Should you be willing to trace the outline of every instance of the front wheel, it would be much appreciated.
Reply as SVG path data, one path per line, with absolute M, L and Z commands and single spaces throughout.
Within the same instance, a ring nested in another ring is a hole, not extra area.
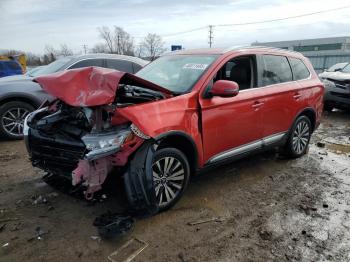
M 35 110 L 33 106 L 27 103 L 20 101 L 14 101 L 3 104 L 0 108 L 0 135 L 4 136 L 10 139 L 22 139 L 23 135 L 23 130 L 25 117 L 31 112 Z
M 288 156 L 295 158 L 299 157 L 305 154 L 307 150 L 309 143 L 312 131 L 311 128 L 311 123 L 308 117 L 304 116 L 300 116 L 294 123 L 289 135 L 288 139 L 286 143 L 285 150 Z
M 158 202 L 159 210 L 162 211 L 166 210 L 170 208 L 180 199 L 184 192 L 187 186 L 189 180 L 190 174 L 190 169 L 188 161 L 186 157 L 182 152 L 177 149 L 173 148 L 164 148 L 157 151 L 154 156 L 152 165 L 154 185 L 156 196 Z

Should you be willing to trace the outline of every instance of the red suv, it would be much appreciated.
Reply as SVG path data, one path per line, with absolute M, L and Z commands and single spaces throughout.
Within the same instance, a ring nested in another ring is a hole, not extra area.
M 192 174 L 201 169 L 230 160 L 239 158 L 255 151 L 278 147 L 290 157 L 299 157 L 306 153 L 311 134 L 319 124 L 322 112 L 324 87 L 307 59 L 299 53 L 279 49 L 262 47 L 248 47 L 231 49 L 209 49 L 177 51 L 163 56 L 143 68 L 135 75 L 108 69 L 92 67 L 67 71 L 36 78 L 43 89 L 57 99 L 26 117 L 24 132 L 26 143 L 33 165 L 47 171 L 49 177 L 61 176 L 70 179 L 73 185 L 83 185 L 86 198 L 91 199 L 96 191 L 100 190 L 107 175 L 123 175 L 128 199 L 134 209 L 156 212 L 173 206 L 182 195 Z

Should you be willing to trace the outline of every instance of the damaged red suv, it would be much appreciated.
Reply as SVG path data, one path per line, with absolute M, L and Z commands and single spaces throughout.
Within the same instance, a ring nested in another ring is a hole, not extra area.
M 187 186 L 190 176 L 201 169 L 273 147 L 278 147 L 290 157 L 299 157 L 306 153 L 311 134 L 319 124 L 322 112 L 324 87 L 307 59 L 299 53 L 264 47 L 248 47 L 224 50 L 218 49 L 190 50 L 174 52 L 163 56 L 143 68 L 135 75 L 108 69 L 93 67 L 62 72 L 35 79 L 45 91 L 56 99 L 28 116 L 25 122 L 25 140 L 33 165 L 47 171 L 49 175 L 66 177 L 75 185 L 84 185 L 85 197 L 90 200 L 96 191 L 100 190 L 108 175 L 123 175 L 127 196 L 132 208 L 136 210 L 146 210 L 153 213 L 170 208 L 179 200 Z

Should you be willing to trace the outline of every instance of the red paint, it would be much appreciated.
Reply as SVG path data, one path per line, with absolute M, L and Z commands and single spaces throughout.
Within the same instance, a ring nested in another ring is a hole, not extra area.
M 117 85 L 129 81 L 135 81 L 146 87 L 164 92 L 169 97 L 166 99 L 117 109 L 112 121 L 113 125 L 128 120 L 134 123 L 143 133 L 154 138 L 169 131 L 181 131 L 189 135 L 196 144 L 199 156 L 197 165 L 202 168 L 210 158 L 226 150 L 243 145 L 280 132 L 285 132 L 289 130 L 298 114 L 308 107 L 316 111 L 316 126 L 319 124 L 323 106 L 323 94 L 324 88 L 308 60 L 300 54 L 281 50 L 253 48 L 239 50 L 225 52 L 216 49 L 178 52 L 170 55 L 199 54 L 219 54 L 218 58 L 197 82 L 190 93 L 173 97 L 162 88 L 149 82 L 128 74 L 107 69 L 89 68 L 42 77 L 36 79 L 46 91 L 71 105 L 76 106 L 86 105 L 91 106 L 106 104 L 113 102 L 117 91 Z M 207 99 L 203 96 L 206 89 L 220 68 L 228 61 L 236 57 L 244 55 L 261 55 L 263 54 L 280 55 L 301 59 L 308 67 L 311 74 L 309 79 L 284 83 L 241 91 L 235 97 L 223 97 L 215 96 Z M 118 163 L 124 163 L 126 158 L 122 156 Z M 79 94 L 83 94 L 83 100 L 78 100 Z
M 48 75 L 35 78 L 34 81 L 38 82 L 45 91 L 51 95 L 63 101 L 67 104 L 73 106 L 98 106 L 112 103 L 115 99 L 116 94 L 119 84 L 134 84 L 144 86 L 154 90 L 163 92 L 163 93 L 168 96 L 172 95 L 169 91 L 152 83 L 128 73 L 118 71 L 111 69 L 96 67 L 87 67 L 78 69 L 63 71 Z

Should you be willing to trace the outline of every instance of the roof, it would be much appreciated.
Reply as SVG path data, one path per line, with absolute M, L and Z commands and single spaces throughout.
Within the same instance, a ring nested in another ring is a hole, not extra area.
M 300 54 L 297 52 L 293 51 L 274 47 L 260 46 L 232 46 L 234 47 L 224 48 L 208 48 L 196 49 L 180 50 L 167 53 L 166 55 L 221 55 L 229 52 L 238 51 L 242 51 L 254 49 L 255 50 L 264 50 L 274 52 L 278 52 L 288 54 Z
M 73 60 L 77 60 L 75 61 L 92 58 L 97 58 L 114 59 L 127 60 L 133 62 L 134 62 L 143 66 L 149 63 L 149 61 L 144 60 L 137 57 L 123 55 L 115 54 L 96 53 L 94 54 L 88 54 L 78 55 L 68 56 Z

